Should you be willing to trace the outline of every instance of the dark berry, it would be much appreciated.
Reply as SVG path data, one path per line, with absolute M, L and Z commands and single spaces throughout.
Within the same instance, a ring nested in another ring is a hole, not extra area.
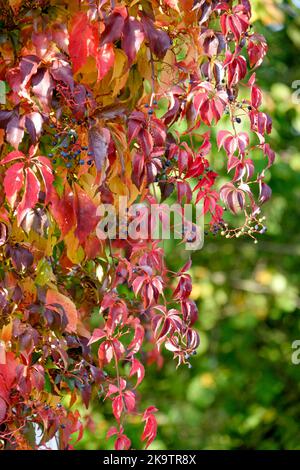
M 90 160 L 86 163 L 89 165 L 90 165 L 94 162 L 91 160 Z
M 235 121 L 240 124 L 241 122 L 241 118 L 237 118 L 239 117 L 235 118 Z

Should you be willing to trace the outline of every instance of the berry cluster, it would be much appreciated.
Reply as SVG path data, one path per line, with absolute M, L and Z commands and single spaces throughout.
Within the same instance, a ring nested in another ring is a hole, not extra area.
M 75 169 L 79 165 L 81 166 L 86 165 L 91 166 L 94 162 L 94 152 L 89 151 L 89 147 L 81 144 L 76 130 L 72 129 L 63 130 L 50 134 L 52 151 L 47 154 L 47 156 L 52 159 L 53 166 L 54 165 L 64 166 L 69 169 Z M 50 124 L 51 129 L 55 128 L 55 124 Z

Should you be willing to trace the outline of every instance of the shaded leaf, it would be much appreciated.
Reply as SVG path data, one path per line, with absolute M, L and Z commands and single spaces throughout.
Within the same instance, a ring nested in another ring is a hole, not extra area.
M 75 332 L 77 327 L 77 322 L 78 318 L 76 306 L 74 304 L 69 298 L 59 292 L 52 289 L 48 289 L 46 296 L 46 305 L 49 306 L 53 305 L 58 304 L 62 306 L 67 316 L 68 322 L 66 329 L 69 332 Z
M 105 163 L 107 156 L 108 151 L 108 147 L 110 140 L 110 133 L 108 129 L 104 128 L 99 128 L 95 126 L 90 128 L 88 135 L 89 137 L 89 150 L 93 153 L 97 170 L 100 171 L 104 167 L 105 169 Z

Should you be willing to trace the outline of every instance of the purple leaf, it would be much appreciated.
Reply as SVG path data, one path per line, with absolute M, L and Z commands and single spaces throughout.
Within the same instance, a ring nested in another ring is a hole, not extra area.
M 112 43 L 120 39 L 123 29 L 124 24 L 124 20 L 123 16 L 119 13 L 117 12 L 113 12 L 107 19 L 105 22 L 105 29 L 103 33 L 101 35 L 100 42 L 100 46 L 102 46 L 107 43 Z
M 49 112 L 52 95 L 52 93 L 54 86 L 53 80 L 49 72 L 46 68 L 41 68 L 33 77 L 31 82 L 32 84 L 32 88 L 33 92 L 38 99 L 40 103 L 45 110 Z
M 262 204 L 269 200 L 272 194 L 272 190 L 271 189 L 266 183 L 262 182 L 260 182 L 260 193 L 259 200 Z
M 172 43 L 167 33 L 164 31 L 156 28 L 153 21 L 148 17 L 144 13 L 142 16 L 142 22 L 144 31 L 149 43 L 150 50 L 160 59 L 163 59 L 167 51 L 170 47 Z
M 19 118 L 19 116 L 15 114 L 10 120 L 7 125 L 6 130 L 6 138 L 9 143 L 16 149 L 18 149 L 18 147 L 22 140 L 24 135 L 24 121 L 25 121 L 24 117 Z
M 103 168 L 107 155 L 108 147 L 110 140 L 110 133 L 108 129 L 104 128 L 100 129 L 95 126 L 89 130 L 89 150 L 93 153 L 97 170 L 101 170 Z
M 33 112 L 25 116 L 25 126 L 30 136 L 32 143 L 36 143 L 40 135 L 41 135 L 43 122 L 43 118 L 41 114 L 37 112 Z
M 122 48 L 126 54 L 128 59 L 130 65 L 135 59 L 138 51 L 145 37 L 141 23 L 133 17 L 128 17 L 125 21 L 124 25 L 122 43 Z

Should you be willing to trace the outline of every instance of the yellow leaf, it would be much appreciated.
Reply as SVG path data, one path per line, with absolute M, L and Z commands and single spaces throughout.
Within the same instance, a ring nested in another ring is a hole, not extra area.
M 64 241 L 66 245 L 67 251 L 67 257 L 75 264 L 80 264 L 83 260 L 85 255 L 84 252 L 83 248 L 79 245 L 79 241 L 77 237 L 75 237 L 74 233 L 74 229 L 73 229 L 64 237 Z
M 6 342 L 11 340 L 12 332 L 12 327 L 13 325 L 11 320 L 8 324 L 3 326 L 0 333 L 0 339 L 4 342 Z

